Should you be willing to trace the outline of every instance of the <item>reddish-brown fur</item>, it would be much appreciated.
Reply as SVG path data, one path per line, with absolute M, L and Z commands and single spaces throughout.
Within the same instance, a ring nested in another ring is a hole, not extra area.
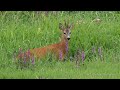
M 60 28 L 63 33 L 61 39 L 62 40 L 58 43 L 54 44 L 39 48 L 31 49 L 25 52 L 26 53 L 21 53 L 16 57 L 18 58 L 22 58 L 22 60 L 25 54 L 28 61 L 29 58 L 32 58 L 33 56 L 39 59 L 41 59 L 41 58 L 46 56 L 48 53 L 53 53 L 59 60 L 60 58 L 60 53 L 62 55 L 61 58 L 61 60 L 64 60 L 64 58 L 67 52 L 66 48 L 68 48 L 68 38 L 64 35 L 65 31 L 67 34 L 67 30 L 70 30 L 70 26 L 64 27 L 62 26 L 60 26 Z M 66 22 L 65 25 L 66 26 Z

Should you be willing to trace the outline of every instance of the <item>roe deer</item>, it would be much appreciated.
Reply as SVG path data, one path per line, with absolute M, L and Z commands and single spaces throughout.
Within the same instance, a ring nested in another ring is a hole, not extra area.
M 20 58 L 24 58 L 24 55 L 27 57 L 31 58 L 34 57 L 39 59 L 43 57 L 49 53 L 49 52 L 54 54 L 58 59 L 63 60 L 64 60 L 64 58 L 65 56 L 68 51 L 68 40 L 70 40 L 71 29 L 73 25 L 72 24 L 70 25 L 65 22 L 65 23 L 64 27 L 60 22 L 59 25 L 59 29 L 62 31 L 61 40 L 59 43 L 54 44 L 39 48 L 32 49 L 28 50 L 24 53 L 20 53 L 17 57 L 19 59 Z

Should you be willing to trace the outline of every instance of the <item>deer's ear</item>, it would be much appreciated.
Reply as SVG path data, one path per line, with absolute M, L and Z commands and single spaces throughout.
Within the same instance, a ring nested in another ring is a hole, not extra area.
M 59 29 L 62 30 L 65 28 L 63 26 L 60 22 L 59 24 Z

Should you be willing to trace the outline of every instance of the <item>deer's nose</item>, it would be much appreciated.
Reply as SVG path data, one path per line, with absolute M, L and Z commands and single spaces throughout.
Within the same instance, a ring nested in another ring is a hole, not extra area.
M 70 38 L 66 38 L 69 40 L 70 40 Z

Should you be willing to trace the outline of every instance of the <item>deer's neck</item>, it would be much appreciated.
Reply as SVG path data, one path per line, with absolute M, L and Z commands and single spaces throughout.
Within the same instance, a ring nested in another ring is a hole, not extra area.
M 68 51 L 68 41 L 66 37 L 62 36 L 61 43 L 61 44 L 64 48 L 67 53 Z

